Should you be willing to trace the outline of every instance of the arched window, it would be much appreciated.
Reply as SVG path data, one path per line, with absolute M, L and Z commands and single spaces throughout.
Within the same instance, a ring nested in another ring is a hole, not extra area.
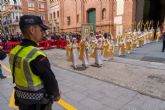
M 56 18 L 56 14 L 57 13 L 53 12 L 54 20 Z
M 59 18 L 59 11 L 57 11 L 57 18 Z
M 102 20 L 105 20 L 106 18 L 106 10 L 107 9 L 103 8 L 102 13 Z

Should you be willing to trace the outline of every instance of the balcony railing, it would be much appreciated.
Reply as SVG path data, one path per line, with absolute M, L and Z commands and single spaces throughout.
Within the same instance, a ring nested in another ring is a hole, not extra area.
M 19 25 L 19 22 L 13 22 L 9 25 Z
M 8 21 L 3 21 L 3 23 L 1 24 L 6 25 L 18 25 L 19 24 L 19 20 L 12 20 L 14 21 L 10 20 L 6 20 Z

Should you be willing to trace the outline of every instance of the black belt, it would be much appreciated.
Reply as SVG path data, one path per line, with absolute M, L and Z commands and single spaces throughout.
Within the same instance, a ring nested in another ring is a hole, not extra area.
M 45 92 L 46 91 L 39 91 L 41 92 L 35 91 L 29 91 L 21 90 L 15 87 L 15 96 L 16 100 L 20 103 L 27 104 L 44 104 L 53 103 L 53 100 L 49 97 L 48 96 Z
M 20 98 L 30 100 L 34 100 L 39 101 L 44 97 L 44 93 L 39 93 L 35 92 L 37 93 L 33 92 L 27 92 L 16 89 L 15 88 L 15 92 L 18 98 Z

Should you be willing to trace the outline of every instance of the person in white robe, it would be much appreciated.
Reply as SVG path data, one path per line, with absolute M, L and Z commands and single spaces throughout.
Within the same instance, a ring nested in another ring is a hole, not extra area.
M 102 39 L 99 39 L 98 42 L 98 44 L 96 48 L 96 52 L 95 63 L 96 65 L 101 66 L 103 63 L 103 55 L 102 57 L 103 53 L 103 48 L 102 43 Z
M 73 43 L 71 49 L 72 49 L 71 52 L 71 59 L 73 66 L 74 69 L 77 69 L 78 61 L 79 53 L 79 49 L 78 44 L 76 38 L 73 38 Z

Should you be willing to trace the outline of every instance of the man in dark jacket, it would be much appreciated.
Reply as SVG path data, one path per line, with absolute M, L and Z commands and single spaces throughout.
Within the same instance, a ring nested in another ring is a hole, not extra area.
M 165 48 L 165 30 L 162 34 L 163 43 L 162 52 L 164 52 Z

